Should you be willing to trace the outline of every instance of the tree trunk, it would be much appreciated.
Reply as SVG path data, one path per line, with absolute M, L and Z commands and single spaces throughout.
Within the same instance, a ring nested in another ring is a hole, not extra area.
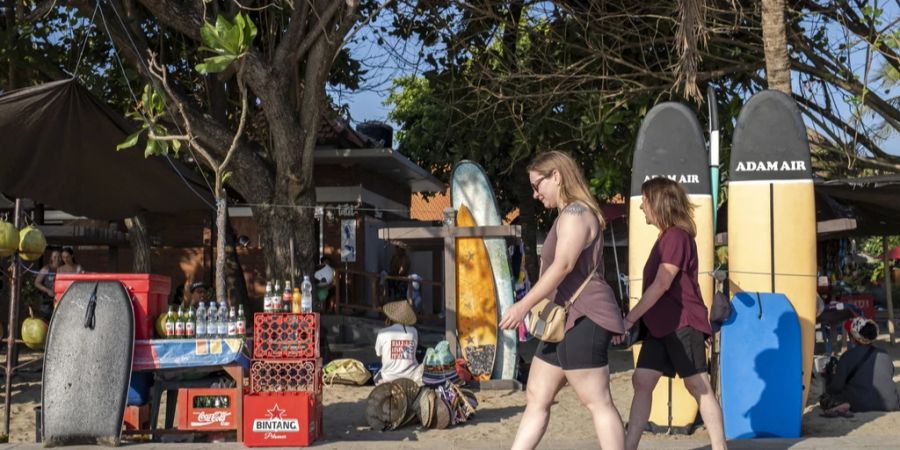
M 790 95 L 791 93 L 790 62 L 788 52 L 785 25 L 785 0 L 762 0 L 762 26 L 766 68 L 766 75 L 769 89 L 778 90 Z
M 226 221 L 226 243 L 225 250 L 226 254 L 225 269 L 225 275 L 228 292 L 228 297 L 231 298 L 234 305 L 242 305 L 249 306 L 248 301 L 248 292 L 243 270 L 236 249 L 237 237 L 229 221 Z
M 539 261 L 537 253 L 537 230 L 536 203 L 532 198 L 531 186 L 527 177 L 527 171 L 523 169 L 516 169 L 515 177 L 520 212 L 519 221 L 521 228 L 522 237 L 525 247 L 524 255 L 526 272 L 532 284 L 537 281 L 539 274 Z
M 231 305 L 226 291 L 225 274 L 225 236 L 225 232 L 227 217 L 227 208 L 226 195 L 224 190 L 217 182 L 217 194 L 216 203 L 217 207 L 216 216 L 216 252 L 214 284 L 216 293 L 216 300 L 221 304 L 225 303 Z M 219 173 L 215 175 L 219 178 Z
M 296 267 L 301 273 L 312 274 L 314 270 L 315 259 L 317 251 L 314 234 L 314 210 L 310 208 L 295 208 L 277 207 L 260 207 L 254 208 L 254 215 L 257 219 L 259 235 L 259 245 L 266 250 L 265 254 L 266 266 L 266 276 L 268 280 L 287 280 L 290 276 L 291 256 L 289 250 L 290 238 L 294 238 L 296 257 Z M 305 199 L 301 201 L 315 201 Z
M 135 216 L 124 220 L 128 232 L 128 236 L 132 251 L 132 271 L 135 273 L 151 273 L 151 247 L 145 217 L 142 213 Z

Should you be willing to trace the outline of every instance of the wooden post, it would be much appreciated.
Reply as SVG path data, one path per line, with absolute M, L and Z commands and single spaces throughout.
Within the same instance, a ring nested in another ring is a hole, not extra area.
M 450 351 L 456 358 L 460 357 L 459 349 L 457 348 L 456 329 L 456 260 L 455 237 L 453 233 L 447 232 L 444 236 L 444 281 L 445 323 L 445 339 L 449 344 Z M 455 227 L 455 209 L 447 207 L 444 211 L 444 226 L 449 230 Z
M 892 298 L 892 290 L 891 269 L 890 264 L 892 260 L 890 259 L 888 254 L 889 250 L 889 238 L 886 234 L 883 238 L 883 253 L 884 275 L 885 279 L 884 283 L 886 294 L 886 300 L 888 312 L 888 326 L 887 326 L 890 339 L 890 343 L 893 347 L 895 343 L 895 335 L 894 312 Z
M 16 332 L 18 328 L 18 306 L 20 299 L 19 297 L 21 285 L 21 273 L 18 253 L 16 251 L 11 258 L 13 266 L 11 275 L 10 298 L 8 328 L 7 353 L 5 378 L 4 417 L 4 435 L 8 437 L 9 435 L 11 400 L 11 385 L 16 357 Z M 17 230 L 21 227 L 21 214 L 22 204 L 21 199 L 17 198 L 15 202 L 14 218 L 13 224 Z

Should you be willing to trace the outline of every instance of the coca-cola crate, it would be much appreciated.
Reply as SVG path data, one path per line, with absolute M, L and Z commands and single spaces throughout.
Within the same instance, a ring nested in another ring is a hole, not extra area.
M 184 430 L 208 431 L 213 430 L 236 430 L 241 425 L 236 396 L 239 392 L 234 388 L 215 389 L 211 388 L 192 388 L 188 389 L 179 389 L 177 409 L 178 428 Z
M 250 447 L 273 447 L 308 446 L 318 439 L 322 439 L 324 434 L 322 393 L 305 392 L 285 392 L 283 393 L 255 393 L 244 396 L 243 433 L 244 445 Z
M 254 317 L 254 344 L 253 355 L 254 359 L 303 359 L 319 357 L 319 315 L 315 313 L 294 314 L 290 313 L 257 313 Z
M 320 357 L 315 359 L 289 360 L 253 360 L 250 371 L 250 387 L 252 393 L 271 392 L 322 392 L 322 361 Z
M 123 422 L 124 428 L 126 430 L 145 430 L 150 429 L 150 403 L 139 406 L 126 406 Z

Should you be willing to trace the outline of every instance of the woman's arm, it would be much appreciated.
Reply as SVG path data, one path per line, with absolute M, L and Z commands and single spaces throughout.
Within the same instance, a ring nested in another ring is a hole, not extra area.
M 44 278 L 49 274 L 49 268 L 46 266 L 40 270 L 33 283 L 36 288 L 40 291 L 46 294 L 53 296 L 54 294 L 50 289 L 46 288 L 43 284 Z
M 498 326 L 503 329 L 513 329 L 523 320 L 526 313 L 541 300 L 548 297 L 558 287 L 568 274 L 572 271 L 579 256 L 590 241 L 591 221 L 595 220 L 592 216 L 591 210 L 577 202 L 567 206 L 562 212 L 557 224 L 557 240 L 555 250 L 554 261 L 545 269 L 531 289 L 524 297 L 507 310 Z
M 630 329 L 632 325 L 636 322 L 653 306 L 670 287 L 679 270 L 678 266 L 667 263 L 661 263 L 658 268 L 656 276 L 650 287 L 646 290 L 637 304 L 625 317 L 625 329 Z

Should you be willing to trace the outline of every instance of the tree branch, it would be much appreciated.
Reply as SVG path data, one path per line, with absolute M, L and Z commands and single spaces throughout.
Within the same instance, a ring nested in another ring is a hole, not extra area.
M 291 21 L 283 39 L 278 45 L 273 62 L 276 64 L 277 71 L 283 74 L 289 74 L 292 67 L 297 65 L 301 57 L 307 53 L 312 45 L 327 29 L 331 27 L 331 23 L 341 6 L 343 2 L 339 0 L 330 0 L 326 9 L 320 13 L 313 8 L 316 18 L 307 28 L 306 24 L 307 20 L 294 20 L 296 15 L 300 19 L 299 14 L 292 14 Z

